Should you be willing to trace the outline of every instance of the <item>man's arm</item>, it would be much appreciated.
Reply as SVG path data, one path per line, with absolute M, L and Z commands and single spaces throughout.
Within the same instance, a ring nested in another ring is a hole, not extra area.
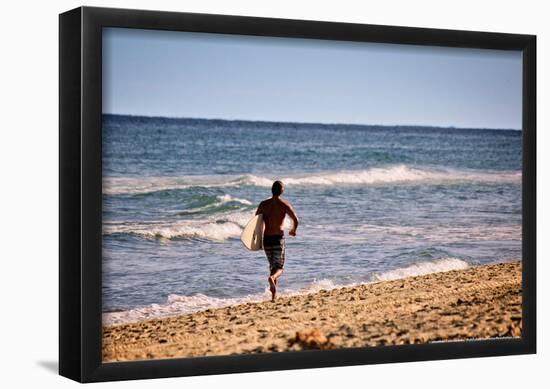
M 258 215 L 263 213 L 262 210 L 263 200 L 259 205 L 256 211 L 255 215 Z
M 289 231 L 289 235 L 294 236 L 296 236 L 296 231 L 298 227 L 299 223 L 299 220 L 294 209 L 293 208 L 290 203 L 286 202 L 286 212 L 290 217 L 293 221 L 293 228 Z

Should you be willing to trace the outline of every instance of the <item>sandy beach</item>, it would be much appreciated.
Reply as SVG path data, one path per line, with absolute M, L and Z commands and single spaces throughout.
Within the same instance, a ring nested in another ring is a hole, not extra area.
M 182 316 L 104 327 L 103 332 L 103 362 L 184 357 L 290 351 L 407 344 L 461 339 L 521 336 L 521 263 L 518 261 L 425 275 L 318 292 L 311 294 L 280 298 L 275 302 L 251 303 L 200 312 Z

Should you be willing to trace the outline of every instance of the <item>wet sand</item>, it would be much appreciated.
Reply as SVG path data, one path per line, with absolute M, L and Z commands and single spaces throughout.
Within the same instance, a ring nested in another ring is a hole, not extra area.
M 406 344 L 453 340 L 521 336 L 521 264 L 520 261 L 439 273 L 318 292 L 313 294 L 279 298 L 276 302 L 249 303 L 236 306 L 210 310 L 182 316 L 104 327 L 103 332 L 103 362 L 184 357 L 291 351 Z

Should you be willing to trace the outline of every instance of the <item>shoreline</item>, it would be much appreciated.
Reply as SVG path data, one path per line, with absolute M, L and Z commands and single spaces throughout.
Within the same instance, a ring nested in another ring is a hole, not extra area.
M 516 261 L 429 274 L 418 276 L 321 291 L 309 294 L 279 297 L 275 302 L 254 302 L 197 312 L 185 315 L 103 327 L 103 362 L 274 352 L 376 346 L 521 336 L 521 261 Z

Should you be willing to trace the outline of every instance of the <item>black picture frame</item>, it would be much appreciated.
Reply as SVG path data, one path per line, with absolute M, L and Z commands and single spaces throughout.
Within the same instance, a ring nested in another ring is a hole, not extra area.
M 492 356 L 536 353 L 536 36 L 530 35 L 355 24 L 313 21 L 85 7 L 81 7 L 59 15 L 59 210 L 59 374 L 77 381 L 88 382 L 306 368 Z M 523 326 L 521 339 L 502 339 L 380 347 L 225 356 L 104 363 L 101 358 L 102 326 L 101 322 L 102 190 L 102 30 L 106 27 L 112 27 L 319 39 L 523 51 L 523 115 L 522 119 L 523 143 L 522 207 L 523 217 L 522 242 L 523 260 L 522 264 Z

